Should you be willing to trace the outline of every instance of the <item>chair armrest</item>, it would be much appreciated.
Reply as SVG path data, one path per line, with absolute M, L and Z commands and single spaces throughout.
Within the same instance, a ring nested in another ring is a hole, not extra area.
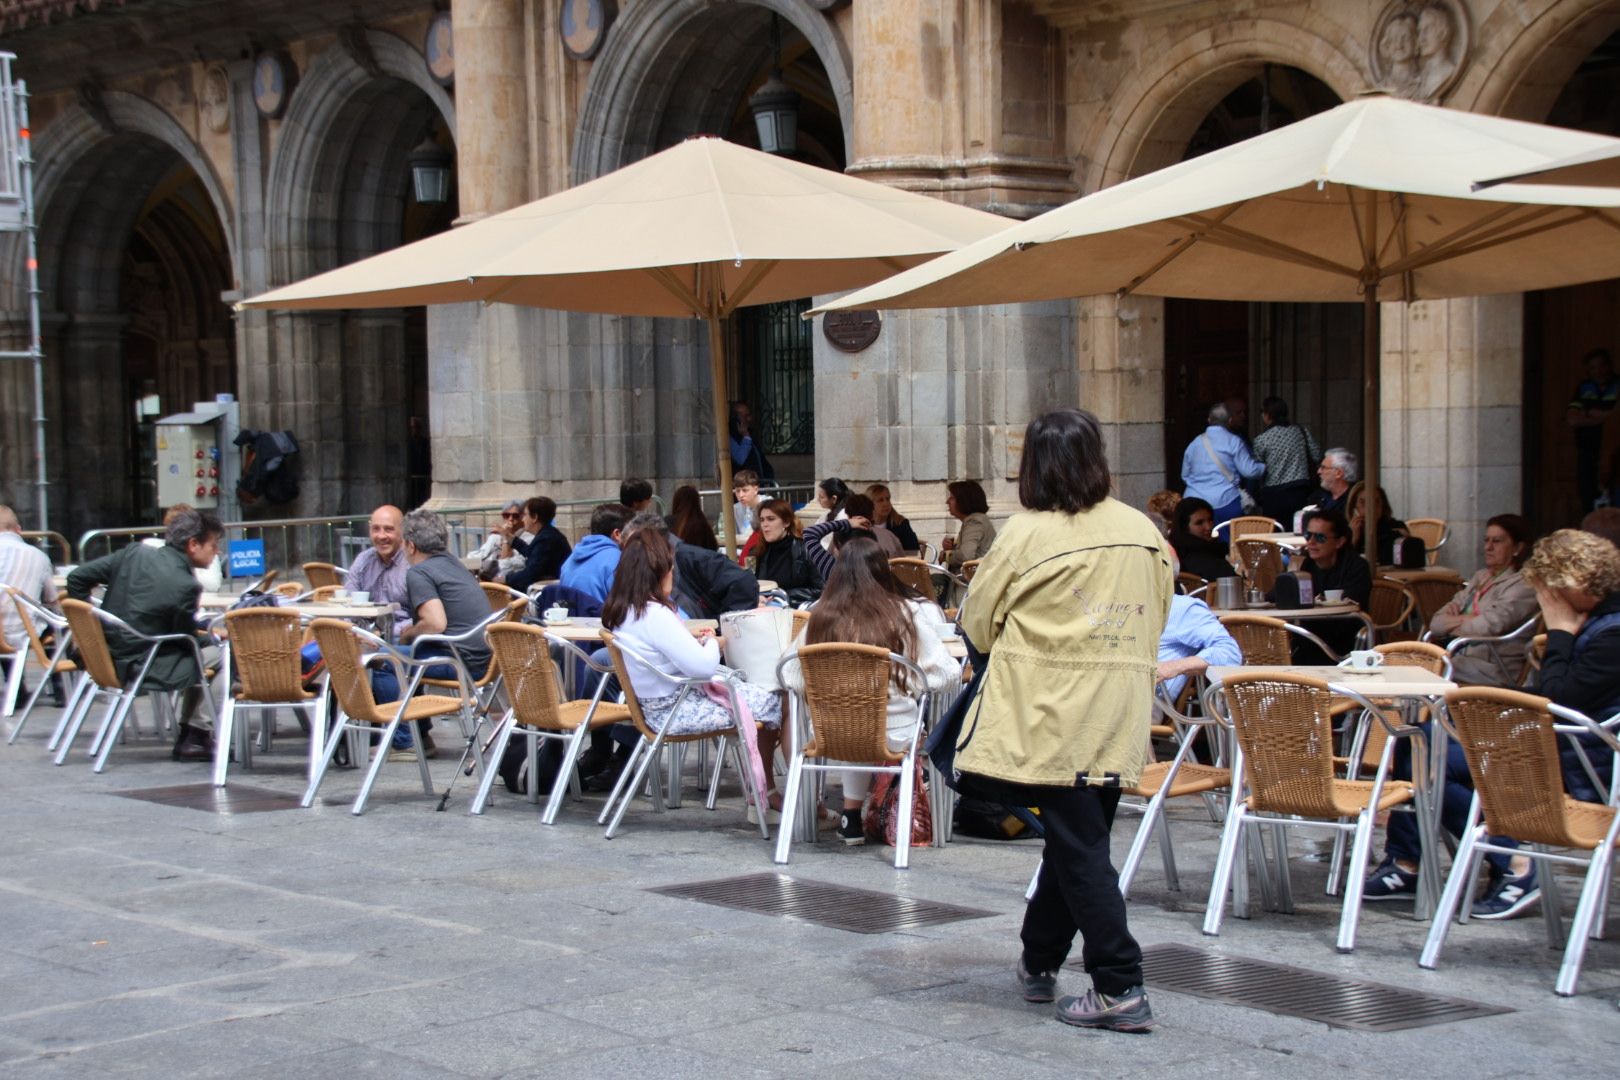
M 585 665 L 592 671 L 598 674 L 609 675 L 614 673 L 611 665 L 600 665 L 576 643 L 561 637 L 549 631 L 544 631 L 544 637 L 550 645 L 562 648 L 564 652 Z

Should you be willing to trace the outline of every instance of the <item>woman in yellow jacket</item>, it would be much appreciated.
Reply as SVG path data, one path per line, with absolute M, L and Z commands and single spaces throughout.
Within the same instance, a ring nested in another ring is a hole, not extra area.
M 1057 1002 L 1058 1019 L 1079 1026 L 1145 1032 L 1155 1022 L 1142 988 L 1141 951 L 1129 931 L 1108 842 L 1121 787 L 1136 784 L 1145 765 L 1158 644 L 1174 589 L 1172 557 L 1163 537 L 1145 515 L 1109 496 L 1111 480 L 1097 418 L 1081 409 L 1062 409 L 1037 418 L 1027 428 L 1020 467 L 1019 496 L 1025 511 L 1007 521 L 973 581 L 960 622 L 969 639 L 990 657 L 985 681 L 964 725 L 956 767 L 1005 791 L 1010 800 L 1039 809 L 1045 830 L 1044 860 L 1034 896 L 1026 909 L 1017 974 L 1025 1001 L 1050 1003 L 1056 996 L 1056 976 L 1079 932 L 1092 991 Z

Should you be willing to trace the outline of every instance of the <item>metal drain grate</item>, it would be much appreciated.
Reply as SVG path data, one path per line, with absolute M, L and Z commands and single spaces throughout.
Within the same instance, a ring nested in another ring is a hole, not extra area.
M 993 912 L 820 882 L 798 880 L 782 874 L 762 873 L 746 876 L 650 889 L 651 892 L 757 913 L 801 919 L 837 929 L 864 934 L 884 933 L 994 915 Z
M 1416 992 L 1394 986 L 1344 978 L 1306 969 L 1216 953 L 1179 944 L 1161 944 L 1143 949 L 1145 981 L 1149 988 L 1177 992 L 1314 1021 L 1347 1030 L 1388 1032 L 1508 1013 L 1514 1010 L 1461 999 Z
M 299 807 L 299 797 L 274 790 L 241 785 L 221 788 L 205 783 L 113 792 L 118 796 L 170 806 L 223 814 L 236 814 L 295 809 Z

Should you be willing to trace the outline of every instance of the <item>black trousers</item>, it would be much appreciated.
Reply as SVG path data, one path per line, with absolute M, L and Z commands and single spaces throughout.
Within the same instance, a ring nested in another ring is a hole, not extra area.
M 1077 933 L 1082 936 L 1082 962 L 1098 993 L 1115 996 L 1143 983 L 1141 949 L 1128 930 L 1126 907 L 1110 857 L 1110 832 L 1121 792 L 1116 788 L 1084 787 L 1032 789 L 1045 831 L 1043 863 L 1034 896 L 1027 906 L 1021 934 L 1024 963 L 1030 971 L 1055 971 L 1065 962 Z

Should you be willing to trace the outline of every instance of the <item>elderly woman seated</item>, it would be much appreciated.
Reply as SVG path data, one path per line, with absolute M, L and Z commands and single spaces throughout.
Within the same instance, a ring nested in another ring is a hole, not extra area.
M 1519 572 L 1530 552 L 1533 534 L 1528 522 L 1517 514 L 1501 514 L 1488 520 L 1484 538 L 1484 567 L 1468 580 L 1459 593 L 1433 616 L 1428 629 L 1440 644 L 1455 638 L 1497 637 L 1509 633 L 1537 612 L 1535 591 Z M 1453 680 L 1463 685 L 1516 686 L 1523 673 L 1526 649 L 1525 642 L 1510 642 L 1461 650 L 1453 659 Z

